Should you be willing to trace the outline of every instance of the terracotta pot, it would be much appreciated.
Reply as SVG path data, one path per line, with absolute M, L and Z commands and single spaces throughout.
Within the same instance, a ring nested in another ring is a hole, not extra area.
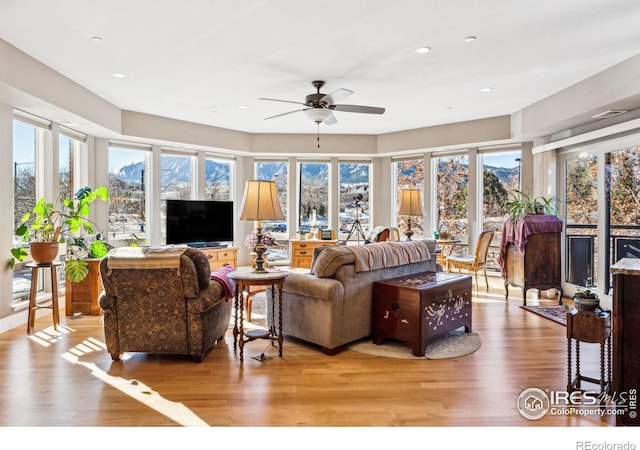
M 49 264 L 53 262 L 56 258 L 58 254 L 59 248 L 59 242 L 31 242 L 30 245 L 30 250 L 31 256 L 34 262 L 38 264 Z

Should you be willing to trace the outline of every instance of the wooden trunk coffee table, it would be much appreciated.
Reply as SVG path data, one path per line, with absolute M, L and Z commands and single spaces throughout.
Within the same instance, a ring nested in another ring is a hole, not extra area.
M 464 326 L 466 332 L 470 332 L 472 327 L 472 276 L 439 272 L 425 272 L 408 276 L 374 282 L 373 289 L 373 342 L 380 345 L 385 338 L 390 338 L 405 342 L 411 347 L 415 356 L 424 356 L 427 344 L 451 331 Z

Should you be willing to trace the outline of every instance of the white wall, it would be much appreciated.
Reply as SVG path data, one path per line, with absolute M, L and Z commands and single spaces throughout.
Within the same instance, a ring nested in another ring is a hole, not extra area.
M 0 179 L 4 180 L 4 188 L 0 190 L 0 204 L 5 205 L 5 212 L 13 203 L 13 189 L 9 180 L 13 180 L 13 107 L 0 103 Z M 0 317 L 4 317 L 13 313 L 11 306 L 12 292 L 12 273 L 8 268 L 7 264 L 9 260 L 13 233 L 13 214 L 0 214 L 0 234 L 3 238 L 0 241 L 0 283 Z M 0 323 L 0 332 L 17 325 L 26 319 L 26 314 L 23 318 L 17 318 L 11 323 Z

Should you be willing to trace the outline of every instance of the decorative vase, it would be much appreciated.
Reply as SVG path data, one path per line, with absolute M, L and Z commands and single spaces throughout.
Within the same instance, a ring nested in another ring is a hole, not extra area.
M 59 242 L 30 242 L 30 253 L 32 258 L 35 263 L 40 264 L 51 264 L 56 258 L 58 254 L 59 248 Z

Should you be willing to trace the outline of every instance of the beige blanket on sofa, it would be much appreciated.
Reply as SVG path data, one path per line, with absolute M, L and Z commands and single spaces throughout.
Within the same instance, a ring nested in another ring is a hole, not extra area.
M 179 271 L 180 267 L 180 257 L 186 249 L 186 247 L 180 247 L 168 246 L 155 248 L 143 247 L 121 247 L 113 249 L 109 252 L 107 262 L 109 270 L 120 269 L 175 269 Z
M 424 261 L 430 259 L 430 253 L 426 242 L 414 241 L 392 242 L 388 241 L 387 242 L 367 244 L 367 245 L 350 246 L 346 247 L 354 253 L 355 261 L 355 272 L 364 272 L 414 263 Z

